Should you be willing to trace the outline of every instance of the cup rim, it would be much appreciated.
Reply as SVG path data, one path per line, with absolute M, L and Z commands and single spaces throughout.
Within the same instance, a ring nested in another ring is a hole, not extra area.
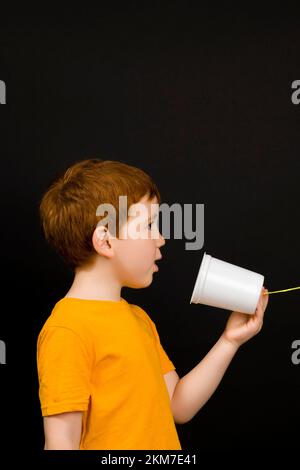
M 201 295 L 203 291 L 204 286 L 212 256 L 204 252 L 204 253 L 200 267 L 198 273 L 195 283 L 192 295 L 190 300 L 190 304 L 193 303 L 199 303 L 199 299 L 201 299 Z

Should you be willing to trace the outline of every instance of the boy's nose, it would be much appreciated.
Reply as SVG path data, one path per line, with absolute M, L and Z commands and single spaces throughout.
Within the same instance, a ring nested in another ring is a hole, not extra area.
M 157 244 L 158 247 L 164 246 L 166 242 L 165 241 L 164 237 L 162 236 L 160 232 L 159 231 L 159 236 Z

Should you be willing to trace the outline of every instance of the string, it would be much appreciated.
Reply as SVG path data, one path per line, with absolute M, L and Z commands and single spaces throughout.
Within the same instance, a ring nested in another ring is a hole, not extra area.
M 274 291 L 268 292 L 269 291 L 265 292 L 264 293 L 263 295 L 275 294 L 276 293 L 286 292 L 298 289 L 300 289 L 300 285 L 299 287 L 297 287 L 281 290 Z

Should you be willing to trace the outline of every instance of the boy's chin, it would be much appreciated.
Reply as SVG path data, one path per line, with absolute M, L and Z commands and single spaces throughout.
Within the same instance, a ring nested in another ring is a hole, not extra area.
M 126 287 L 137 289 L 141 288 L 145 288 L 149 286 L 150 286 L 153 281 L 153 273 L 151 273 L 143 280 L 139 280 L 131 282 L 126 285 Z

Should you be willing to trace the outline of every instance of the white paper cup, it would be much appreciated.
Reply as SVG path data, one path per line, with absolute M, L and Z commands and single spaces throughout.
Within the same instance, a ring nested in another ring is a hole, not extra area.
M 255 313 L 263 285 L 265 276 L 226 262 L 222 261 L 204 253 L 202 261 L 195 284 L 190 303 L 199 303 L 219 308 L 250 314 Z

